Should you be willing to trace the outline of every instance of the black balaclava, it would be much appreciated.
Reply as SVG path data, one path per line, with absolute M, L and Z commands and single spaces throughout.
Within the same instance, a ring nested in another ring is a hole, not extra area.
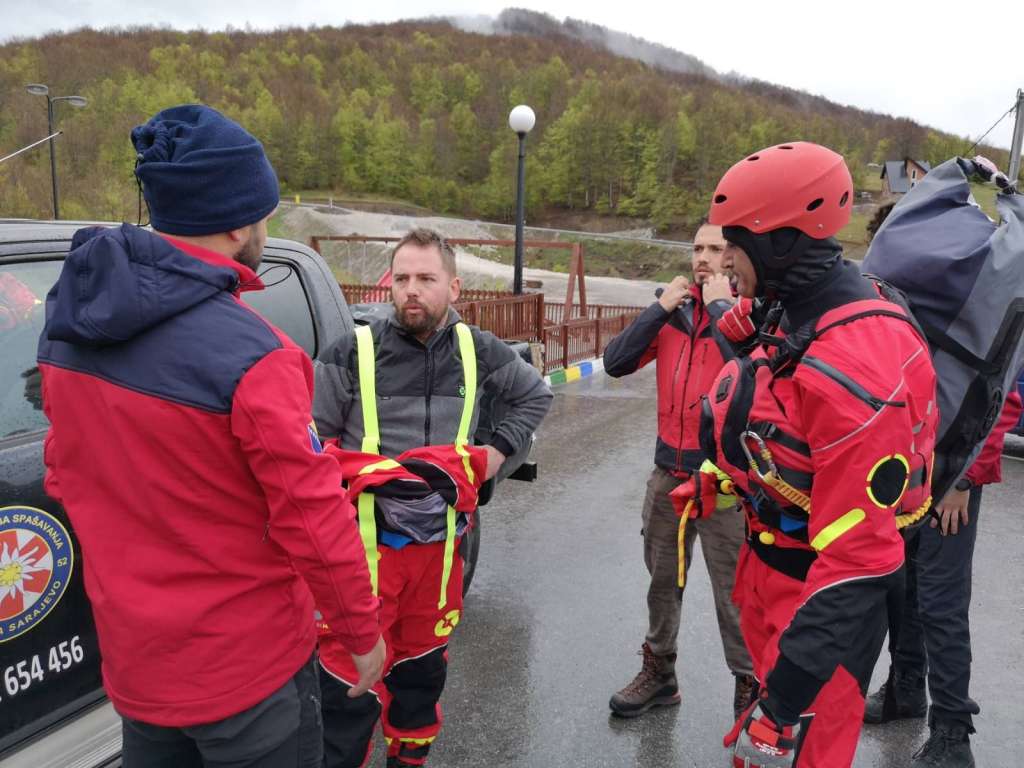
M 786 227 L 759 234 L 738 226 L 723 226 L 723 236 L 727 241 L 743 249 L 752 262 L 757 278 L 757 295 L 773 300 L 781 300 L 785 303 L 786 299 L 799 296 L 809 290 L 841 260 L 842 248 L 834 238 L 815 239 L 794 228 Z

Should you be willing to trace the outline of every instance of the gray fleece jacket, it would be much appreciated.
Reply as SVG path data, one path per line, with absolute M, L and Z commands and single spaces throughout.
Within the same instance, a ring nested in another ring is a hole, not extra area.
M 417 446 L 454 444 L 462 414 L 465 393 L 463 371 L 454 325 L 461 320 L 457 312 L 451 308 L 444 328 L 434 334 L 423 344 L 399 325 L 392 310 L 371 321 L 376 361 L 376 391 L 382 455 L 392 457 Z M 538 372 L 494 335 L 470 325 L 477 355 L 477 402 L 469 435 L 477 434 L 481 397 L 494 398 L 502 417 L 497 425 L 481 425 L 485 432 L 493 432 L 488 442 L 508 457 L 526 446 L 550 407 L 553 395 Z M 317 361 L 313 416 L 322 439 L 338 438 L 342 449 L 359 450 L 364 433 L 355 336 L 350 332 L 326 349 Z

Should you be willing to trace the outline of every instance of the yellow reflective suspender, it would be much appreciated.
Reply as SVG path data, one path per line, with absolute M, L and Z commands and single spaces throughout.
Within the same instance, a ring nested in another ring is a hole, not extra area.
M 380 450 L 380 438 L 375 386 L 375 354 L 371 328 L 364 325 L 356 328 L 358 374 L 364 429 L 361 451 L 365 453 L 377 454 Z M 477 358 L 471 330 L 463 323 L 456 323 L 455 328 L 463 370 L 465 386 L 464 406 L 455 442 L 455 449 L 463 459 L 465 472 L 470 482 L 475 481 L 469 453 L 466 449 L 475 406 L 477 383 Z M 357 501 L 360 534 L 366 553 L 374 595 L 378 594 L 378 562 L 377 535 L 374 511 L 374 494 L 362 492 Z M 446 535 L 440 596 L 437 608 L 442 609 L 447 605 L 447 589 L 454 560 L 457 516 L 455 508 L 449 505 L 446 516 Z M 386 465 L 389 460 L 378 464 Z
M 361 451 L 365 453 L 378 454 L 380 449 L 380 438 L 376 402 L 375 373 L 375 355 L 372 332 L 368 325 L 356 327 L 357 357 L 360 396 L 364 426 L 364 436 L 362 440 Z M 377 536 L 373 493 L 361 493 L 357 500 L 359 532 L 365 549 L 374 596 L 378 596 L 378 562 L 380 555 L 377 546 Z
M 455 443 L 455 449 L 463 459 L 465 471 L 468 479 L 471 483 L 475 481 L 469 453 L 466 449 L 469 439 L 469 432 L 474 408 L 477 385 L 477 360 L 471 330 L 464 323 L 457 323 L 455 327 L 463 369 L 465 387 L 463 411 Z M 454 559 L 455 538 L 457 513 L 453 506 L 449 506 L 447 512 L 447 529 L 440 595 L 438 609 L 443 609 L 447 603 L 447 590 Z

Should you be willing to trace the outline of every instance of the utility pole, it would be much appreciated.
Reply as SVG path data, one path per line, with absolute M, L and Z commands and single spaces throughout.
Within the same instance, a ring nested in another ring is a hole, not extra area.
M 1008 174 L 1011 184 L 1016 185 L 1020 169 L 1022 146 L 1022 141 L 1024 141 L 1024 89 L 1018 89 L 1017 95 L 1016 114 L 1015 124 L 1010 152 L 1010 158 Z

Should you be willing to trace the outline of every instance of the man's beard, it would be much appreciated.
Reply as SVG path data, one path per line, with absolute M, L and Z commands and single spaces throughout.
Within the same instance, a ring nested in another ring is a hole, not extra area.
M 235 260 L 253 271 L 257 271 L 261 263 L 264 243 L 259 242 L 259 237 L 253 224 L 249 239 L 235 255 Z
M 406 308 L 402 308 L 395 305 L 396 318 L 404 330 L 415 336 L 432 332 L 439 327 L 442 321 L 447 315 L 448 308 L 444 307 L 441 311 L 434 313 L 430 312 L 427 307 L 421 304 L 415 304 L 416 308 L 420 309 L 420 315 L 410 318 Z

